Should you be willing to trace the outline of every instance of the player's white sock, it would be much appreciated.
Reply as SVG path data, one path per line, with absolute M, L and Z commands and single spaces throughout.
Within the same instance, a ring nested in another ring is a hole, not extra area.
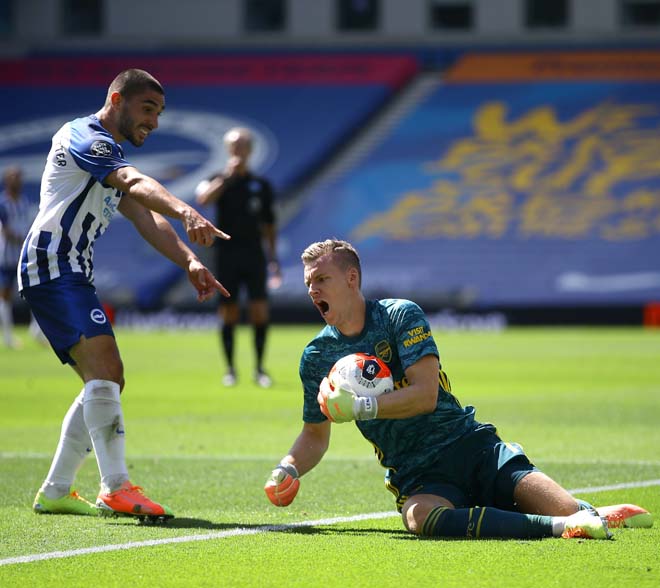
M 102 492 L 110 492 L 115 490 L 128 478 L 128 474 L 125 462 L 125 439 L 123 415 L 120 400 L 120 389 L 119 384 L 106 380 L 91 380 L 85 384 L 83 409 L 84 419 L 94 448 L 101 477 Z
M 91 440 L 83 416 L 83 400 L 85 389 L 83 388 L 70 407 L 63 420 L 59 442 L 48 474 L 42 488 L 48 498 L 55 499 L 67 495 L 77 472 L 86 457 L 91 451 Z
M 9 347 L 13 345 L 13 320 L 10 302 L 0 298 L 0 324 L 2 328 L 4 344 Z
M 566 521 L 567 517 L 563 516 L 556 516 L 552 518 L 552 532 L 554 537 L 561 537 L 566 525 Z

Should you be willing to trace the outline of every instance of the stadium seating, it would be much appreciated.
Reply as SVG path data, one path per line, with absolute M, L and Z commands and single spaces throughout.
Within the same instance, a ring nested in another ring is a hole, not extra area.
M 138 168 L 164 183 L 178 197 L 191 201 L 197 183 L 224 167 L 226 155 L 222 146 L 222 135 L 233 125 L 251 126 L 257 135 L 253 166 L 271 179 L 281 200 L 312 172 L 409 79 L 418 70 L 416 60 L 403 54 L 253 54 L 165 56 L 136 55 L 124 56 L 45 56 L 1 61 L 0 98 L 0 162 L 21 164 L 25 172 L 27 196 L 37 201 L 40 177 L 52 134 L 65 120 L 96 111 L 103 103 L 108 83 L 120 70 L 135 66 L 152 72 L 166 87 L 166 109 L 158 130 L 140 150 L 125 145 L 127 156 Z M 152 250 L 123 220 L 117 220 L 96 247 L 96 285 L 107 301 L 147 308 L 158 307 L 169 289 L 181 278 L 181 272 Z
M 490 308 L 631 305 L 639 307 L 660 299 L 660 169 L 657 164 L 660 91 L 660 51 L 455 53 L 456 63 L 433 81 L 432 89 L 407 108 L 368 149 L 328 181 L 304 183 L 329 162 L 416 79 L 421 62 L 411 53 L 322 53 L 82 57 L 38 57 L 3 61 L 0 101 L 0 161 L 24 166 L 29 195 L 35 199 L 50 135 L 64 120 L 100 107 L 109 78 L 125 67 L 142 67 L 154 73 L 167 87 L 167 108 L 159 129 L 140 150 L 127 148 L 129 159 L 184 199 L 191 200 L 196 183 L 224 165 L 221 135 L 232 124 L 250 125 L 257 132 L 256 168 L 273 180 L 282 203 L 292 204 L 281 226 L 280 251 L 285 280 L 281 289 L 273 294 L 273 306 L 306 305 L 298 255 L 309 242 L 333 236 L 352 240 L 364 259 L 364 288 L 367 296 L 408 296 L 430 307 Z M 122 219 L 98 242 L 96 283 L 107 301 L 145 308 L 159 307 L 182 273 L 151 250 Z
M 427 97 L 397 123 L 389 134 L 353 167 L 309 194 L 302 210 L 285 230 L 291 255 L 288 262 L 295 269 L 297 253 L 311 240 L 333 235 L 349 239 L 359 248 L 364 262 L 364 283 L 367 294 L 411 297 L 433 307 L 448 305 L 473 308 L 531 306 L 640 305 L 660 297 L 660 173 L 657 158 L 660 121 L 660 53 L 628 52 L 464 55 Z M 291 291 L 281 293 L 291 299 L 305 293 L 289 279 Z

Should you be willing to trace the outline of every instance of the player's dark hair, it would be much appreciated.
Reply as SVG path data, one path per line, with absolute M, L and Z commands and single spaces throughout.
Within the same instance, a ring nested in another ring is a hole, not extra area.
M 303 264 L 307 265 L 316 261 L 320 258 L 326 255 L 332 255 L 336 263 L 344 270 L 351 268 L 357 269 L 358 273 L 358 284 L 361 285 L 362 276 L 360 259 L 356 249 L 351 244 L 346 241 L 335 239 L 327 239 L 324 241 L 316 242 L 311 244 L 305 249 L 301 255 L 301 259 Z
M 152 75 L 145 71 L 140 69 L 127 69 L 118 74 L 109 87 L 106 100 L 109 101 L 112 93 L 117 92 L 123 97 L 127 99 L 148 89 L 154 90 L 164 96 L 164 90 L 161 84 Z

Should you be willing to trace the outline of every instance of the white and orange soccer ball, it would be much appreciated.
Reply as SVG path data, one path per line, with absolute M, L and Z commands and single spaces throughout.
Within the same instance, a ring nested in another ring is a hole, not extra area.
M 376 397 L 392 391 L 394 386 L 391 372 L 387 364 L 375 356 L 362 353 L 355 353 L 340 358 L 331 369 L 328 375 L 328 380 L 331 388 L 341 387 L 348 388 L 358 396 L 367 396 Z

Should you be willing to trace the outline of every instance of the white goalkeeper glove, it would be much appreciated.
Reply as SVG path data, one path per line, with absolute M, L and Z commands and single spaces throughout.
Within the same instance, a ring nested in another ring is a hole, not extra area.
M 286 462 L 281 462 L 272 472 L 264 487 L 265 492 L 272 504 L 276 506 L 288 506 L 294 499 L 300 486 L 300 482 L 298 472 L 294 465 Z
M 328 378 L 324 378 L 320 385 L 317 400 L 324 415 L 333 422 L 340 423 L 348 422 L 354 420 L 370 420 L 377 418 L 378 408 L 378 403 L 376 397 L 358 396 L 343 383 L 336 386 L 332 385 Z

